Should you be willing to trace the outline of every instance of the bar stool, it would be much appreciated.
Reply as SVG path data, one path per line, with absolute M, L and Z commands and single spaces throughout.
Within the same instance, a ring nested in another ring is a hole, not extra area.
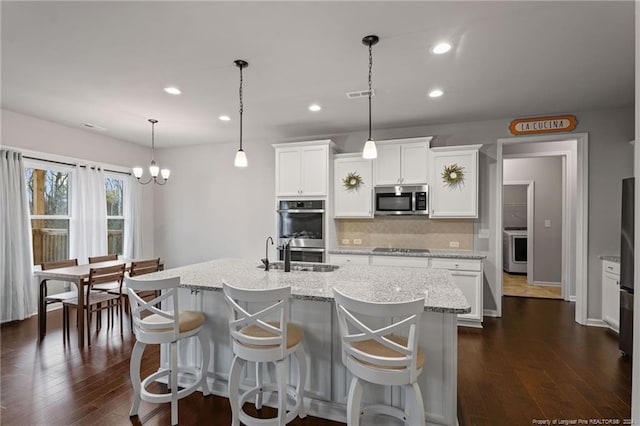
M 171 402 L 171 415 L 172 425 L 178 424 L 178 400 L 189 395 L 201 387 L 203 395 L 208 395 L 209 391 L 206 378 L 210 355 L 209 343 L 204 331 L 205 316 L 201 312 L 189 311 L 178 311 L 178 293 L 179 277 L 156 280 L 141 280 L 125 277 L 133 321 L 134 332 L 137 340 L 132 351 L 130 366 L 131 381 L 134 389 L 134 396 L 129 416 L 137 416 L 141 400 L 156 403 Z M 140 378 L 140 366 L 143 353 L 147 344 L 170 344 L 169 368 L 162 368 L 142 380 Z M 200 368 L 178 366 L 178 341 L 194 336 L 198 337 L 202 351 L 202 363 Z M 166 393 L 154 393 L 147 390 L 147 386 L 162 377 L 167 377 L 170 391 Z M 191 375 L 195 377 L 193 384 L 178 390 L 178 373 Z M 161 295 L 149 301 L 145 301 L 138 293 L 147 291 L 162 291 Z M 165 309 L 159 309 L 160 301 Z M 150 315 L 142 317 L 144 311 Z
M 360 426 L 360 415 L 383 414 L 397 418 L 412 426 L 425 424 L 425 416 L 422 396 L 417 380 L 424 363 L 424 353 L 418 346 L 420 317 L 424 309 L 424 298 L 406 302 L 394 303 L 375 303 L 354 299 L 334 289 L 334 296 L 342 345 L 342 362 L 353 376 L 349 391 L 347 405 L 347 425 L 352 426 Z M 405 409 L 379 404 L 362 407 L 363 381 L 380 385 L 401 386 L 404 391 Z M 380 318 L 387 318 L 383 327 L 373 328 L 368 325 L 373 321 L 380 324 Z M 406 337 L 394 333 L 403 333 Z
M 290 287 L 264 290 L 250 290 L 237 288 L 223 282 L 223 289 L 228 308 L 230 332 L 234 356 L 229 375 L 229 397 L 232 413 L 232 426 L 238 426 L 240 422 L 248 426 L 259 425 L 284 425 L 297 417 L 304 418 L 306 414 L 303 398 L 306 375 L 306 355 L 302 344 L 304 333 L 301 328 L 289 322 L 289 300 L 291 292 Z M 261 419 L 250 416 L 242 408 L 244 403 L 254 398 L 256 410 L 262 408 L 263 391 L 278 391 L 278 417 L 271 419 Z M 256 363 L 256 385 L 239 395 L 241 372 L 247 361 Z M 261 364 L 271 362 L 275 363 L 277 383 L 263 384 Z M 290 355 L 294 355 L 298 369 L 297 379 L 295 387 L 288 384 L 289 361 Z

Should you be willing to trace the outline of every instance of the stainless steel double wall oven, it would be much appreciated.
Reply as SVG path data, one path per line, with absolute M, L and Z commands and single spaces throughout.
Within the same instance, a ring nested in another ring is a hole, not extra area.
M 298 201 L 294 200 L 280 200 L 278 208 L 278 241 L 279 259 L 284 260 L 283 245 L 290 241 L 291 255 L 291 261 L 324 262 L 325 258 L 325 231 L 324 227 L 325 215 L 325 202 L 321 200 Z

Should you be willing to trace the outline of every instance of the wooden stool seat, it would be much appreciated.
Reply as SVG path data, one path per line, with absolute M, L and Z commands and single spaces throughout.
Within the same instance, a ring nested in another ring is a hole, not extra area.
M 302 342 L 304 335 L 303 329 L 295 324 L 287 323 L 287 342 L 286 347 L 289 349 Z M 261 338 L 268 337 L 275 337 L 276 335 L 274 332 L 267 330 L 256 325 L 251 325 L 246 327 L 241 328 L 239 332 L 248 336 Z M 258 345 L 244 344 L 238 341 L 238 343 L 248 347 L 268 349 L 278 346 L 276 345 Z M 278 322 L 273 321 L 266 323 L 277 328 L 281 327 Z
M 388 347 L 373 339 L 366 340 L 353 343 L 353 347 L 369 355 L 380 357 L 395 358 L 403 358 L 405 355 L 395 350 Z M 369 366 L 382 369 L 403 369 L 403 366 L 388 366 L 371 363 L 361 359 L 356 355 L 352 353 L 352 357 L 357 361 Z M 402 336 L 388 335 L 385 338 L 406 348 L 408 348 L 408 339 Z M 418 348 L 417 357 L 417 368 L 419 369 L 423 367 L 425 359 L 424 351 L 420 348 Z

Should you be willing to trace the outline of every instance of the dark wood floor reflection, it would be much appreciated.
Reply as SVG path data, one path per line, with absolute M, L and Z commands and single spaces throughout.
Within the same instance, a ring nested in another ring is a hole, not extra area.
M 459 369 L 458 410 L 460 425 L 531 425 L 533 419 L 623 419 L 629 417 L 631 392 L 631 361 L 620 357 L 615 336 L 605 329 L 579 326 L 573 321 L 573 305 L 564 301 L 540 299 L 504 298 L 504 317 L 500 319 L 485 318 L 485 329 L 459 328 Z M 2 425 L 126 425 L 131 424 L 170 425 L 170 404 L 159 405 L 142 403 L 139 418 L 130 419 L 128 414 L 131 398 L 129 359 L 133 338 L 127 331 L 122 339 L 117 329 L 102 330 L 92 338 L 92 347 L 79 352 L 72 335 L 71 345 L 63 346 L 61 331 L 61 312 L 49 313 L 48 335 L 40 345 L 36 344 L 37 318 L 3 325 L 1 329 L 0 390 L 0 421 Z M 230 411 L 227 399 L 195 393 L 179 402 L 180 425 L 224 425 L 230 423 Z M 152 347 L 145 352 L 142 371 L 146 375 L 158 367 L 159 351 Z M 322 426 L 339 424 L 314 418 L 307 418 L 291 424 Z M 265 416 L 272 415 L 265 409 Z

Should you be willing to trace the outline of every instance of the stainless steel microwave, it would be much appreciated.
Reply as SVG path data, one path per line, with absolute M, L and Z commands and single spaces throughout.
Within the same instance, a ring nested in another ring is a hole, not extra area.
M 387 186 L 375 186 L 375 215 L 428 215 L 429 210 L 428 203 L 428 185 L 415 186 L 405 185 L 389 185 Z

